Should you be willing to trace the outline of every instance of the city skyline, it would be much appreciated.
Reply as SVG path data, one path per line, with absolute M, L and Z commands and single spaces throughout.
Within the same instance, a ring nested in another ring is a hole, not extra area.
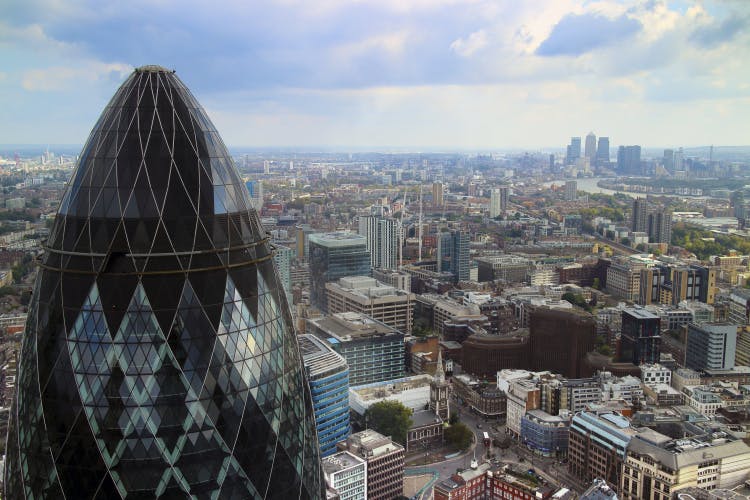
M 0 53 L 7 63 L 0 75 L 2 102 L 0 133 L 4 144 L 75 144 L 88 134 L 94 115 L 133 67 L 151 63 L 176 69 L 199 97 L 228 144 L 237 147 L 302 147 L 441 150 L 550 147 L 590 132 L 610 137 L 611 145 L 640 144 L 646 147 L 745 145 L 748 129 L 745 117 L 750 109 L 750 65 L 739 56 L 750 46 L 748 7 L 741 2 L 648 2 L 626 1 L 574 2 L 542 1 L 520 6 L 507 2 L 360 2 L 353 4 L 332 0 L 312 5 L 296 1 L 225 5 L 219 10 L 196 4 L 139 2 L 125 6 L 39 1 L 1 7 Z

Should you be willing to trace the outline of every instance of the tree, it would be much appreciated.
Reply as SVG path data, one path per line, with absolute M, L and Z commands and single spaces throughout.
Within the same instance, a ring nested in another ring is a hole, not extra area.
M 455 449 L 461 450 L 465 450 L 471 445 L 474 434 L 464 423 L 459 422 L 446 428 L 444 432 L 444 437 L 447 443 Z
M 397 401 L 387 400 L 373 404 L 367 411 L 365 415 L 368 423 L 371 428 L 384 435 L 389 436 L 395 441 L 403 445 L 407 444 L 406 443 L 407 430 L 411 427 L 412 423 L 411 415 L 412 411 L 401 403 Z
M 599 290 L 601 285 L 600 284 L 600 279 L 597 277 L 596 276 L 593 280 L 592 284 L 592 288 Z

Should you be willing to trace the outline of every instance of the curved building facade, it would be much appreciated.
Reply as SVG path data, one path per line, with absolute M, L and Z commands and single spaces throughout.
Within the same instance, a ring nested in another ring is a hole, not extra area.
M 36 281 L 18 371 L 18 388 L 10 419 L 5 476 L 5 498 L 320 498 L 323 487 L 311 399 L 286 299 L 273 265 L 273 253 L 233 162 L 214 127 L 197 101 L 173 72 L 149 65 L 134 71 L 106 107 L 88 139 L 59 208 Z
M 505 369 L 528 369 L 530 356 L 529 349 L 529 335 L 500 336 L 483 334 L 475 334 L 468 337 L 462 344 L 462 369 L 467 373 L 482 377 L 492 377 L 499 371 Z

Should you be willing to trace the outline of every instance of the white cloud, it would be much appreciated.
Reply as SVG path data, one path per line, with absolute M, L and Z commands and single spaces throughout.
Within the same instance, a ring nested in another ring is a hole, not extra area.
M 106 63 L 91 61 L 76 67 L 55 66 L 39 69 L 28 70 L 23 73 L 21 84 L 26 91 L 60 91 L 84 84 L 92 84 L 114 76 L 119 79 L 123 78 L 134 69 L 128 65 L 120 63 Z
M 450 49 L 452 50 L 461 56 L 465 57 L 469 57 L 479 50 L 487 46 L 488 42 L 488 38 L 487 34 L 483 29 L 470 34 L 467 38 L 460 38 L 453 41 L 450 45 Z

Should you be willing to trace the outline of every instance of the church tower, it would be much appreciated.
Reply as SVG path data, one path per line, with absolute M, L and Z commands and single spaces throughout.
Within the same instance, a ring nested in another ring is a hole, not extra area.
M 444 421 L 448 421 L 450 417 L 449 398 L 449 392 L 450 386 L 446 380 L 443 366 L 441 349 L 438 347 L 438 355 L 436 371 L 432 381 L 430 383 L 430 410 L 434 411 L 436 415 Z

